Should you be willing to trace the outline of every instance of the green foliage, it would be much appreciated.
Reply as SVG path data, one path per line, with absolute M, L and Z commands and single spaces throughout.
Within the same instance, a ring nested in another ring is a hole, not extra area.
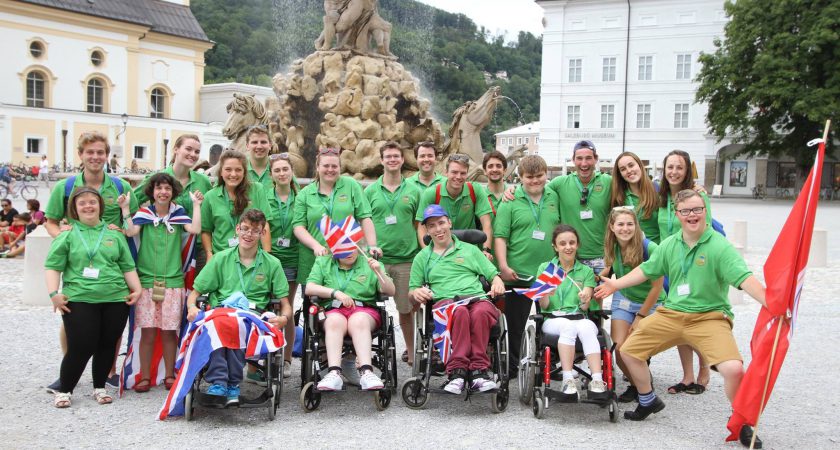
M 700 83 L 696 99 L 709 105 L 707 121 L 711 132 L 720 139 L 728 136 L 745 145 L 743 153 L 749 155 L 792 156 L 805 173 L 813 163 L 816 147 L 808 148 L 804 145 L 811 139 L 822 136 L 825 120 L 835 117 L 840 109 L 840 48 L 837 44 L 840 27 L 840 2 L 832 0 L 772 0 L 739 0 L 735 3 L 728 0 L 725 7 L 732 20 L 725 27 L 725 40 L 715 42 L 716 52 L 699 56 L 702 68 L 697 78 Z M 826 149 L 832 150 L 830 138 Z
M 501 86 L 503 95 L 511 98 L 521 107 L 521 115 L 510 102 L 501 99 L 493 121 L 483 130 L 482 141 L 485 148 L 493 148 L 492 135 L 517 125 L 538 120 L 539 110 L 542 40 L 530 33 L 520 32 L 516 41 L 505 44 L 503 36 L 493 36 L 462 14 L 452 14 L 412 0 L 380 0 L 379 10 L 384 19 L 392 23 L 391 51 L 399 57 L 402 64 L 422 81 L 422 95 L 431 100 L 433 113 L 444 127 L 448 127 L 451 113 L 466 101 L 478 99 L 490 86 L 485 81 L 484 72 L 507 71 L 508 80 L 493 79 L 491 84 Z M 314 51 L 314 42 L 322 30 L 323 2 L 311 0 L 242 0 L 235 2 L 220 0 L 191 0 L 190 7 L 210 39 L 217 43 L 206 55 L 205 83 L 212 83 L 232 81 L 270 86 L 272 76 L 279 71 L 285 71 L 289 63 Z

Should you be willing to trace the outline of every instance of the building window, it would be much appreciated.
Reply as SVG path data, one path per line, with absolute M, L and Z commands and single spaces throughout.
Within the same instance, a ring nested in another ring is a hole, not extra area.
M 637 117 L 636 128 L 651 128 L 651 104 L 638 104 L 637 107 Z
M 26 155 L 36 155 L 40 154 L 43 147 L 43 139 L 37 138 L 26 138 Z
M 539 143 L 539 137 L 535 137 L 534 143 L 537 144 Z
M 43 43 L 39 41 L 32 41 L 29 45 L 29 51 L 30 55 L 34 58 L 39 58 L 44 55 L 45 48 Z
M 652 80 L 653 64 L 653 56 L 639 56 L 638 76 L 638 80 L 642 81 L 645 80 Z
M 691 77 L 691 54 L 677 54 L 676 77 L 677 80 L 689 80 Z
M 105 89 L 104 84 L 99 78 L 92 78 L 87 85 L 87 112 L 101 113 L 104 112 L 104 99 Z
M 522 137 L 517 137 L 516 140 L 516 145 L 521 145 L 522 143 Z
M 529 144 L 530 138 L 528 137 L 524 137 L 524 144 L 527 145 Z
M 134 159 L 143 161 L 147 160 L 148 146 L 142 145 L 135 145 L 133 148 L 133 155 Z
M 576 82 L 581 82 L 582 76 L 582 59 L 569 59 L 569 83 Z
M 150 100 L 150 117 L 155 118 L 165 118 L 166 98 L 166 94 L 164 90 L 160 88 L 156 88 L 151 91 Z
M 601 105 L 601 128 L 614 128 L 614 123 L 615 105 Z
M 580 105 L 569 105 L 567 108 L 567 128 L 580 128 Z
M 603 60 L 602 81 L 615 81 L 616 77 L 616 57 L 604 57 Z
M 689 104 L 687 103 L 675 104 L 674 123 L 674 128 L 688 128 Z
M 91 64 L 92 64 L 97 67 L 99 67 L 104 61 L 104 56 L 102 52 L 98 50 L 94 50 L 91 54 L 90 58 Z
M 26 78 L 26 105 L 32 107 L 45 107 L 46 105 L 45 101 L 46 83 L 44 75 L 40 72 L 36 71 L 31 71 Z

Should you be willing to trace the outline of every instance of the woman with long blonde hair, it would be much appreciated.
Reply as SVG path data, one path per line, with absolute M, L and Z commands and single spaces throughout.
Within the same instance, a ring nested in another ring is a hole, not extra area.
M 656 243 L 660 242 L 660 235 L 658 222 L 659 204 L 656 188 L 646 173 L 643 163 L 635 153 L 629 152 L 623 152 L 617 156 L 613 171 L 613 180 L 611 188 L 610 207 L 626 206 L 633 210 L 637 216 L 640 227 L 645 237 Z

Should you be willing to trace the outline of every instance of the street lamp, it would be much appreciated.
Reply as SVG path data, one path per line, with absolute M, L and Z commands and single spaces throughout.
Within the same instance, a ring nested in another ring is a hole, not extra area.
M 123 125 L 121 130 L 116 136 L 114 140 L 119 141 L 120 136 L 125 133 L 128 119 L 129 116 L 125 113 L 124 113 L 120 116 Z
M 163 141 L 163 155 L 162 168 L 166 168 L 167 166 L 167 152 L 168 148 L 169 140 L 168 138 L 164 138 Z

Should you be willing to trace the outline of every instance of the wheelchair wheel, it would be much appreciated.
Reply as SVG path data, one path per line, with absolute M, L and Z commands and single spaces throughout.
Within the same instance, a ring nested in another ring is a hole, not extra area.
M 276 359 L 276 355 L 270 355 L 266 361 L 265 377 L 268 383 L 268 387 L 271 391 L 271 397 L 268 403 L 268 410 L 269 420 L 275 420 L 277 408 L 279 404 L 282 391 L 282 367 L 272 361 Z
M 194 385 L 193 388 L 186 394 L 184 402 L 184 416 L 187 421 L 192 421 L 194 418 L 194 406 L 195 394 L 194 396 L 195 389 Z
M 383 411 L 390 406 L 391 398 L 391 390 L 387 388 L 374 392 L 373 400 L 374 404 L 378 411 Z
M 307 382 L 300 391 L 299 401 L 302 408 L 307 412 L 311 412 L 315 410 L 319 407 L 321 399 L 321 394 L 317 390 L 314 382 Z
M 538 419 L 543 418 L 546 406 L 545 403 L 545 399 L 542 392 L 539 390 L 534 390 L 532 397 L 532 409 L 534 416 Z
M 519 400 L 524 405 L 530 405 L 532 398 L 532 391 L 534 390 L 536 370 L 536 334 L 534 326 L 529 325 L 526 329 L 521 342 L 520 350 L 519 375 L 517 381 L 519 389 Z
M 414 362 L 412 366 L 412 377 L 419 377 L 423 371 L 423 367 L 426 363 L 427 358 L 426 351 L 429 350 L 424 348 L 424 336 L 425 306 L 415 312 L 414 317 Z
M 609 412 L 610 422 L 614 423 L 618 423 L 619 414 L 617 401 L 614 399 L 612 399 L 609 404 L 608 409 L 609 407 Z
M 505 411 L 507 407 L 509 399 L 509 389 L 506 383 L 498 388 L 497 392 L 493 393 L 491 396 L 491 408 L 494 413 L 500 413 Z
M 402 391 L 402 398 L 404 403 L 411 409 L 422 409 L 428 401 L 429 397 L 428 389 L 424 386 L 421 379 L 414 377 L 409 379 L 403 384 Z

